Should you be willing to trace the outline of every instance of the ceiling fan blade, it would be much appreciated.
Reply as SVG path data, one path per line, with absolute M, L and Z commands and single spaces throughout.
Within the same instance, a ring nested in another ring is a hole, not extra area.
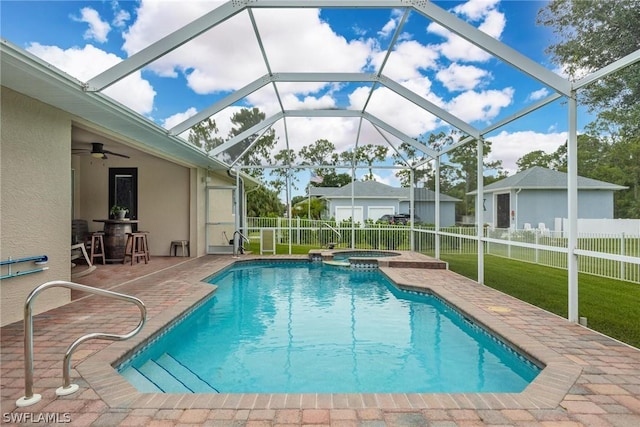
M 125 158 L 130 158 L 130 156 L 118 153 L 113 152 L 106 150 L 104 150 L 103 153 L 105 154 L 109 154 Z

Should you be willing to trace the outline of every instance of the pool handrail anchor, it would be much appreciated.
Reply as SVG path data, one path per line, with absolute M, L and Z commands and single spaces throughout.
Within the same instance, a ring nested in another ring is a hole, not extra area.
M 239 231 L 241 230 L 235 230 L 233 236 L 232 240 L 233 242 L 233 256 L 236 257 L 238 256 L 239 249 L 242 244 L 243 239 L 247 244 L 250 244 L 250 240 Z M 236 246 L 236 235 L 238 235 L 240 239 L 240 243 Z
M 66 350 L 63 362 L 63 385 L 56 390 L 56 395 L 61 396 L 72 394 L 78 390 L 79 386 L 75 384 L 71 384 L 70 375 L 72 354 L 81 343 L 90 339 L 103 339 L 117 341 L 129 339 L 138 333 L 144 325 L 146 320 L 146 308 L 142 300 L 132 296 L 76 283 L 65 281 L 49 281 L 35 288 L 27 297 L 24 308 L 24 345 L 25 367 L 25 395 L 16 401 L 18 408 L 33 405 L 41 400 L 41 394 L 33 394 L 33 329 L 32 304 L 39 293 L 49 288 L 61 287 L 122 300 L 136 304 L 140 310 L 141 317 L 139 323 L 133 330 L 126 334 L 90 333 L 82 336 L 74 341 Z
M 320 227 L 320 231 L 322 231 L 322 227 L 326 227 L 325 226 L 335 233 L 338 237 L 338 241 L 337 244 L 339 245 L 341 242 L 341 234 L 337 229 L 333 227 L 329 224 L 325 222 L 323 222 Z M 330 247 L 330 249 L 333 249 L 333 247 Z

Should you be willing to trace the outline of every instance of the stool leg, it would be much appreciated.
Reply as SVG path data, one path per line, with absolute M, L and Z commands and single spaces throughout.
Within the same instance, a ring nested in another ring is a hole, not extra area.
M 131 234 L 127 234 L 127 240 L 126 240 L 124 256 L 122 261 L 122 265 L 126 263 L 126 257 L 129 255 L 131 258 L 131 263 L 133 266 L 133 235 Z
M 90 258 L 91 264 L 94 264 L 95 248 L 97 241 L 96 236 L 92 235 L 91 240 Z
M 145 232 L 144 237 L 144 248 L 146 255 L 146 261 L 150 261 L 150 254 L 149 252 L 147 235 Z

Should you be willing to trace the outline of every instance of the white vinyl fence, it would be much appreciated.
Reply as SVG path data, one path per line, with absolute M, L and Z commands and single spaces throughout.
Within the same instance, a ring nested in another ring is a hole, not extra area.
M 315 247 L 328 247 L 391 250 L 412 250 L 434 256 L 436 248 L 436 234 L 434 226 L 407 226 L 369 223 L 352 225 L 350 221 L 341 222 L 316 220 L 277 218 L 248 218 L 246 234 L 251 240 L 259 241 L 261 228 L 273 229 L 278 245 L 299 245 Z M 579 233 L 577 249 L 579 272 L 632 282 L 640 283 L 640 235 L 615 234 Z M 567 240 L 561 232 L 533 229 L 521 230 L 484 228 L 483 246 L 485 254 L 503 257 L 558 268 L 567 268 Z M 478 244 L 476 226 L 466 227 L 448 227 L 440 229 L 439 248 L 441 254 L 477 254 Z M 281 248 L 279 253 L 289 253 Z

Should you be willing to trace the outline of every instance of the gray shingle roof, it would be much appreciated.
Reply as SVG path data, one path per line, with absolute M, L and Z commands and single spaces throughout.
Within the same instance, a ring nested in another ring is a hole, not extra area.
M 513 189 L 567 189 L 567 173 L 536 166 L 488 185 L 484 187 L 484 191 L 489 193 Z M 577 183 L 579 189 L 610 190 L 612 191 L 625 189 L 626 187 L 589 178 L 578 176 Z M 476 190 L 467 194 L 477 194 Z
M 352 192 L 352 185 L 354 185 L 354 198 L 386 198 L 400 200 L 410 200 L 410 187 L 394 187 L 374 181 L 358 181 L 349 184 L 342 187 L 310 187 L 310 195 L 332 199 L 337 198 L 351 198 Z M 415 201 L 435 201 L 435 192 L 425 188 L 416 188 L 414 193 Z M 439 199 L 443 202 L 456 202 L 460 200 L 445 194 L 441 194 Z

